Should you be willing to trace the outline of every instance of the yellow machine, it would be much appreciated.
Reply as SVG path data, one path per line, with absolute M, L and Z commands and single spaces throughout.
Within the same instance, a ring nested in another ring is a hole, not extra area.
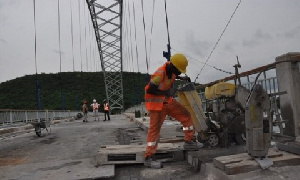
M 250 92 L 241 87 L 237 87 L 233 84 L 229 83 L 221 82 L 205 89 L 206 102 L 203 105 L 200 97 L 196 91 L 194 85 L 190 83 L 185 84 L 178 88 L 177 94 L 179 98 L 180 102 L 191 114 L 194 126 L 197 133 L 197 138 L 199 141 L 204 143 L 208 146 L 214 147 L 219 145 L 225 147 L 234 142 L 238 144 L 245 143 L 245 136 L 244 119 L 245 115 L 244 111 L 243 106 L 239 99 L 246 99 L 249 93 Z
M 231 97 L 235 95 L 235 85 L 231 83 L 221 82 L 212 86 L 208 87 L 205 88 L 205 95 L 206 99 L 210 99 L 209 100 L 218 98 L 222 96 L 227 97 Z

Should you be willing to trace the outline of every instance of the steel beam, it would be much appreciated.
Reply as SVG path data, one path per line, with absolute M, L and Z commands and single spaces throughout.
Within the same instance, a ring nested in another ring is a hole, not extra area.
M 123 95 L 123 86 L 122 73 L 123 69 L 122 62 L 122 8 L 123 0 L 86 0 L 90 13 L 95 33 L 99 51 L 102 70 L 103 72 L 105 81 L 106 97 L 110 106 L 110 110 L 114 113 L 123 112 L 124 108 Z

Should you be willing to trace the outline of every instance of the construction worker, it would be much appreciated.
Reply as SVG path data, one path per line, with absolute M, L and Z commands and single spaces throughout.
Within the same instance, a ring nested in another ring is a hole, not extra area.
M 104 112 L 104 116 L 105 120 L 102 121 L 106 121 L 106 117 L 107 115 L 108 121 L 110 121 L 109 108 L 109 106 L 106 100 L 103 101 Z
M 88 122 L 87 118 L 88 114 L 88 110 L 87 101 L 84 101 L 82 107 L 83 115 L 84 119 L 83 122 Z
M 189 81 L 191 79 L 187 76 L 182 77 L 178 75 L 182 73 L 186 73 L 186 69 L 188 62 L 185 56 L 181 54 L 175 54 L 170 57 L 170 62 L 167 62 L 157 69 L 151 76 L 150 81 L 145 87 L 145 107 L 150 113 L 150 124 L 148 129 L 147 138 L 147 145 L 145 153 L 145 160 L 144 164 L 146 167 L 157 168 L 162 168 L 162 163 L 155 161 L 154 156 L 156 152 L 157 148 L 160 131 L 162 125 L 165 119 L 166 115 L 169 115 L 181 122 L 185 136 L 184 139 L 185 140 L 184 147 L 185 150 L 196 150 L 200 149 L 204 145 L 200 143 L 192 141 L 194 130 L 190 113 L 178 102 L 173 98 L 175 92 L 172 86 L 175 79 L 179 79 Z
M 98 109 L 100 105 L 97 103 L 96 99 L 93 99 L 93 103 L 90 105 L 93 109 L 93 115 L 95 118 L 96 119 L 94 120 L 95 122 L 97 118 L 99 122 L 98 111 Z

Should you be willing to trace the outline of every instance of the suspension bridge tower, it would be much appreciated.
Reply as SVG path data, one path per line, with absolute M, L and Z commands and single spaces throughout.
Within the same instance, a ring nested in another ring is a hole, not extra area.
M 122 8 L 123 0 L 86 0 L 90 13 L 96 37 L 100 58 L 102 70 L 104 75 L 105 83 L 106 97 L 110 105 L 111 112 L 123 112 L 124 108 L 123 95 L 123 88 L 122 73 L 123 69 L 122 64 Z

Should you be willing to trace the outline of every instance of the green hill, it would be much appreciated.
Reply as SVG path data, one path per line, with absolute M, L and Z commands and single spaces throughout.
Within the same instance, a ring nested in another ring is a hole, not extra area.
M 105 93 L 104 77 L 102 72 L 63 72 L 65 73 L 48 74 L 28 75 L 4 82 L 0 84 L 0 109 L 36 109 L 36 76 L 40 85 L 40 95 L 41 109 L 60 110 L 62 107 L 61 92 L 63 92 L 65 101 L 65 109 L 72 110 L 79 110 L 84 100 L 87 100 L 90 104 L 94 98 L 100 103 L 106 98 Z M 124 103 L 125 109 L 143 101 L 144 89 L 145 84 L 147 83 L 145 79 L 147 74 L 123 72 L 123 83 Z

